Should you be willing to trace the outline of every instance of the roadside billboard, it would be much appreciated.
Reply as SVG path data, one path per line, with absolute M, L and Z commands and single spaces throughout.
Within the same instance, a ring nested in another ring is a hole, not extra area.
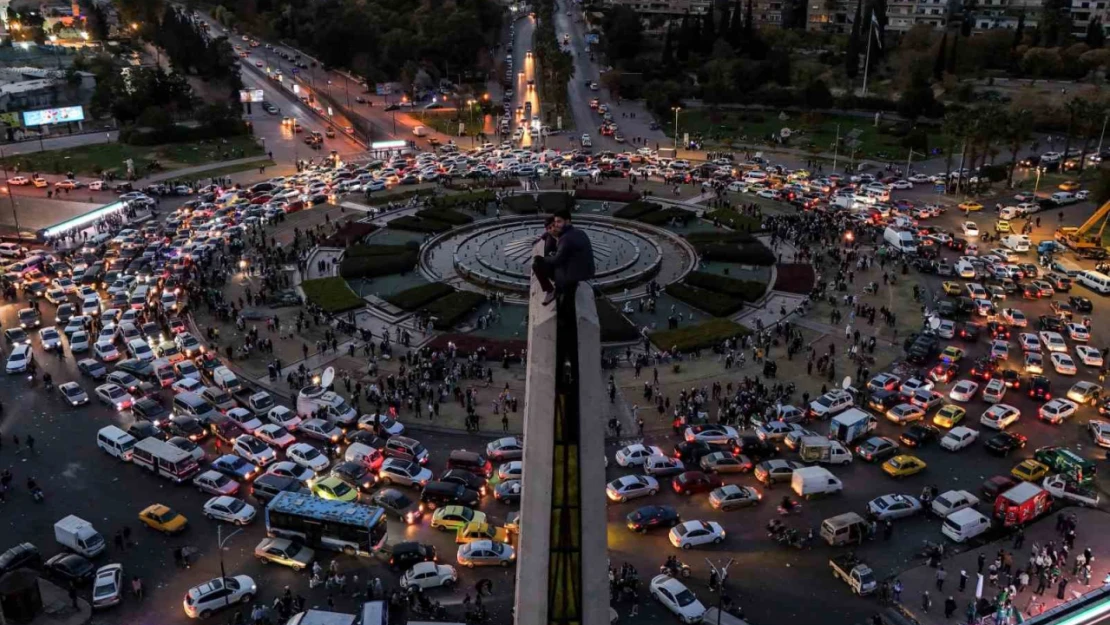
M 38 126 L 69 122 L 78 122 L 85 119 L 84 114 L 83 107 L 79 106 L 67 107 L 23 112 L 24 126 Z
M 253 89 L 249 90 L 240 90 L 240 103 L 260 103 L 264 101 L 264 91 L 261 89 Z

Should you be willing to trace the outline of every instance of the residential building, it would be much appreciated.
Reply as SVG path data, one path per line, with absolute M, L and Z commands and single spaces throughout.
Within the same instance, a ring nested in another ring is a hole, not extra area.
M 857 5 L 860 0 L 809 0 L 807 15 L 807 30 L 816 32 L 847 33 L 851 31 L 852 25 Z
M 24 67 L 22 68 L 0 68 L 0 112 L 15 112 L 87 104 L 95 87 L 95 77 L 89 72 L 77 72 L 78 79 L 74 85 L 67 81 L 65 71 Z
M 1085 35 L 1090 21 L 1096 19 L 1100 20 L 1105 33 L 1109 28 L 1107 10 L 1109 2 L 1105 0 L 1071 0 L 1071 14 L 1073 22 L 1073 34 L 1081 37 Z
M 973 29 L 978 30 L 983 30 L 1003 28 L 1008 29 L 1016 29 L 1020 16 L 1025 14 L 1025 27 L 1034 27 L 1043 8 L 1043 0 L 981 0 L 975 8 Z
M 942 29 L 947 25 L 952 9 L 952 0 L 888 0 L 887 9 L 887 22 L 886 31 L 891 32 L 905 32 L 919 24 L 925 24 L 935 29 Z
M 705 14 L 713 5 L 713 0 L 606 0 L 606 4 L 610 6 L 625 6 L 631 8 L 639 13 L 659 15 L 671 15 L 680 16 L 686 14 Z

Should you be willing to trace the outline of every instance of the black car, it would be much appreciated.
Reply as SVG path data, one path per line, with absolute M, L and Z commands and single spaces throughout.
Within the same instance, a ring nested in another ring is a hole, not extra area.
M 427 505 L 427 507 L 434 510 L 438 507 L 452 505 L 460 505 L 476 509 L 480 502 L 480 497 L 478 492 L 452 482 L 430 481 L 424 487 L 421 493 L 421 502 Z
M 159 424 L 169 417 L 170 413 L 168 409 L 160 402 L 151 398 L 144 398 L 135 402 L 132 406 L 133 415 L 141 419 Z
M 985 357 L 981 357 L 976 360 L 970 370 L 969 375 L 974 378 L 978 378 L 984 380 L 990 380 L 998 370 L 999 366 L 996 360 Z
M 960 327 L 956 335 L 962 340 L 968 342 L 976 342 L 978 339 L 984 327 L 975 323 L 963 323 Z
M 411 524 L 419 521 L 422 514 L 422 508 L 419 503 L 410 498 L 399 490 L 392 488 L 385 488 L 374 494 L 372 498 L 372 504 L 383 508 L 386 512 L 395 515 L 402 523 Z
M 376 475 L 367 467 L 363 463 L 346 461 L 339 463 L 332 468 L 331 475 L 335 476 L 352 486 L 363 492 L 370 492 L 376 485 L 378 480 Z
M 344 440 L 347 444 L 358 443 L 364 444 L 380 451 L 384 449 L 387 441 L 377 436 L 372 431 L 353 428 L 344 435 Z
M 1068 299 L 1069 304 L 1076 310 L 1082 313 L 1088 313 L 1093 311 L 1093 304 L 1090 299 L 1082 296 L 1070 296 Z
M 1054 316 L 1042 315 L 1038 319 L 1038 329 L 1056 332 L 1065 332 L 1065 323 L 1059 318 Z
M 141 380 L 151 380 L 154 376 L 154 370 L 152 364 L 136 359 L 129 359 L 118 363 L 115 369 L 124 371 L 133 375 Z
M 487 481 L 485 478 L 463 469 L 449 469 L 442 473 L 439 480 L 445 482 L 449 482 L 459 484 L 469 489 L 477 492 L 482 496 L 487 495 Z
M 0 554 L 0 575 L 1 575 L 20 568 L 32 568 L 37 569 L 41 567 L 42 563 L 41 555 L 35 545 L 28 543 L 23 543 L 15 546 Z
M 1033 398 L 1046 401 L 1051 400 L 1050 382 L 1048 378 L 1042 375 L 1036 375 L 1031 378 L 1028 395 Z
M 900 442 L 912 448 L 922 447 L 926 444 L 939 438 L 940 434 L 940 430 L 936 427 L 931 425 L 919 423 L 915 423 L 902 432 L 899 438 Z
M 215 414 L 208 418 L 207 426 L 210 432 L 218 439 L 224 443 L 228 444 L 232 444 L 236 438 L 245 433 L 237 424 L 225 415 L 221 414 Z
M 26 332 L 21 328 L 9 328 L 4 331 L 4 335 L 7 342 L 13 344 L 24 344 L 29 342 L 29 338 Z
M 1006 491 L 1020 483 L 1018 479 L 1008 475 L 996 475 L 986 480 L 981 486 L 980 491 L 985 497 L 987 501 L 994 501 L 998 495 Z
M 1011 334 L 1009 328 L 1003 324 L 997 321 L 992 321 L 987 323 L 987 327 L 992 339 L 1008 340 Z
M 1000 432 L 985 441 L 984 446 L 987 451 L 995 455 L 1003 456 L 1008 455 L 1012 450 L 1024 448 L 1028 438 L 1023 435 L 1011 432 Z
M 195 442 L 201 441 L 207 436 L 207 432 L 197 419 L 183 415 L 177 415 L 167 420 L 164 424 L 169 433 L 175 436 L 180 436 Z
M 136 421 L 128 428 L 127 433 L 134 437 L 135 439 L 140 441 L 146 438 L 154 438 L 165 441 L 169 438 L 165 432 L 151 422 L 147 421 Z
M 396 570 L 406 571 L 416 564 L 422 562 L 436 561 L 437 555 L 435 547 L 431 545 L 410 541 L 405 541 L 392 546 L 389 565 Z
M 655 528 L 670 528 L 678 525 L 681 521 L 680 515 L 674 507 L 665 505 L 646 505 L 627 515 L 627 527 L 632 531 L 643 533 Z
M 761 439 L 754 435 L 744 435 L 737 438 L 731 451 L 735 455 L 743 454 L 753 460 L 761 460 L 775 456 L 778 452 L 777 447 L 772 443 Z
M 699 463 L 701 458 L 715 451 L 709 444 L 701 441 L 696 441 L 690 442 L 684 441 L 674 445 L 674 456 L 679 459 L 687 466 L 695 466 Z
M 1000 377 L 1007 388 L 1016 389 L 1021 389 L 1023 382 L 1020 374 L 1017 370 L 1011 369 L 1007 369 L 1000 372 Z
M 88 582 L 94 575 L 96 568 L 94 564 L 82 556 L 70 553 L 61 553 L 50 558 L 45 564 L 45 571 L 51 577 L 69 584 L 81 585 Z

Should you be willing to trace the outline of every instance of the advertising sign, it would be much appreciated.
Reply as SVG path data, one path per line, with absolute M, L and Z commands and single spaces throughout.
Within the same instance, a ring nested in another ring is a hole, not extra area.
M 23 111 L 24 126 L 33 126 L 46 125 L 69 122 L 77 122 L 85 119 L 83 108 L 79 106 L 48 109 L 36 111 Z
M 20 113 L 16 112 L 9 112 L 7 113 L 0 113 L 0 123 L 6 124 L 8 126 L 14 128 L 22 127 L 22 117 Z
M 594 33 L 587 33 L 585 36 L 585 40 L 588 44 L 592 44 L 594 45 L 599 44 L 599 35 Z
M 264 91 L 261 89 L 253 89 L 249 90 L 240 90 L 240 103 L 260 103 L 264 101 Z
M 371 149 L 375 150 L 388 149 L 397 149 L 406 147 L 409 144 L 403 140 L 388 140 L 384 141 L 376 141 L 371 144 Z

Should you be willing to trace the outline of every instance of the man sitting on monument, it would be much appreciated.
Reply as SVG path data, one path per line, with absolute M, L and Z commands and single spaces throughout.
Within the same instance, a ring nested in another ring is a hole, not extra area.
M 558 294 L 569 293 L 572 298 L 579 282 L 592 279 L 595 274 L 595 269 L 591 243 L 586 233 L 572 226 L 570 210 L 561 209 L 553 214 L 552 233 L 557 239 L 557 249 L 553 256 L 535 256 L 533 260 L 533 270 L 539 283 L 546 294 L 542 305 L 547 305 L 554 301 Z

